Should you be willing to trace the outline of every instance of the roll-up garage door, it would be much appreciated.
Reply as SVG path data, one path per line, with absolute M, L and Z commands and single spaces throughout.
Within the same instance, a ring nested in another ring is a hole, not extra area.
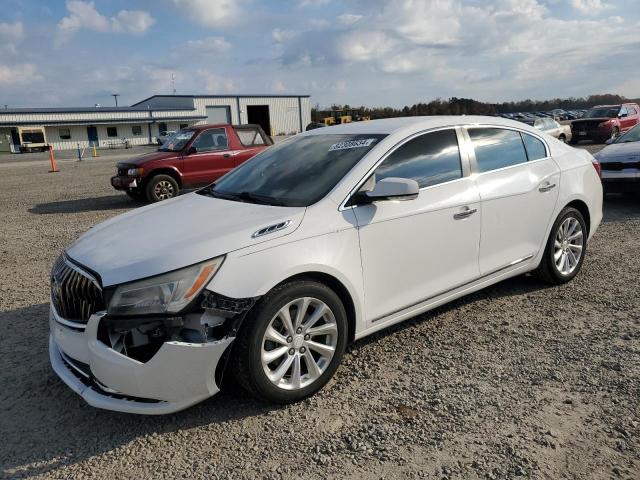
M 230 107 L 228 106 L 206 106 L 207 122 L 209 124 L 230 124 L 231 120 Z

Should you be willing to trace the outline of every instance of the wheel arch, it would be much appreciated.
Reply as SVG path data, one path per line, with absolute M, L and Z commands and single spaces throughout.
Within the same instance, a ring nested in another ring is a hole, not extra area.
M 564 208 L 569 207 L 575 208 L 577 210 L 581 213 L 585 221 L 587 229 L 587 232 L 591 233 L 591 217 L 588 206 L 583 200 L 578 199 L 574 199 L 567 204 Z
M 157 168 L 150 171 L 149 174 L 145 175 L 145 178 L 142 183 L 146 186 L 150 180 L 154 177 L 158 175 L 162 175 L 162 174 L 171 176 L 177 182 L 179 187 L 182 188 L 182 180 L 181 176 L 176 169 L 171 168 L 167 167 L 160 167 L 162 168 Z
M 288 277 L 277 284 L 273 288 L 283 284 L 298 280 L 311 280 L 325 285 L 332 289 L 337 294 L 344 306 L 347 314 L 348 332 L 348 343 L 350 343 L 355 339 L 356 321 L 356 311 L 354 301 L 347 287 L 336 277 L 324 272 L 316 271 L 309 271 L 296 274 Z

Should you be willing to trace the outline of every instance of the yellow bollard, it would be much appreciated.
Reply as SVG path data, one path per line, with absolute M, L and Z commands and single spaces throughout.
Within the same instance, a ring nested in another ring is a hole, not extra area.
M 98 157 L 98 156 L 95 144 L 93 145 L 92 156 L 95 157 L 93 158 Z

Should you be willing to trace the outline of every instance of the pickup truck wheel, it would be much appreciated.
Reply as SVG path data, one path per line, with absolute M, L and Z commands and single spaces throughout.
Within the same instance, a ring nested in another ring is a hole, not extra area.
M 156 202 L 173 198 L 179 194 L 179 188 L 178 184 L 174 178 L 168 175 L 160 174 L 161 175 L 156 175 L 149 180 L 146 187 L 146 197 L 151 202 Z
M 327 286 L 314 281 L 298 280 L 278 286 L 268 293 L 256 304 L 243 323 L 243 327 L 239 333 L 234 350 L 233 363 L 235 378 L 242 387 L 258 399 L 281 404 L 296 402 L 315 393 L 329 381 L 338 367 L 347 343 L 348 328 L 345 308 L 337 294 Z

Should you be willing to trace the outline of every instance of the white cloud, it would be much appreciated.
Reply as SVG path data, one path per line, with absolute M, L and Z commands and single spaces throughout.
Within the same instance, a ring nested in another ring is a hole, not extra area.
M 331 0 L 298 0 L 298 5 L 301 7 L 317 7 L 324 6 L 330 3 Z
M 232 46 L 224 37 L 218 36 L 213 36 L 198 40 L 191 40 L 186 43 L 186 47 L 205 53 L 221 53 L 229 50 Z
M 359 21 L 359 20 L 363 18 L 363 15 L 354 14 L 348 13 L 344 13 L 346 14 L 342 14 L 337 17 L 338 22 L 342 24 L 343 25 L 351 25 Z
M 363 31 L 351 33 L 351 32 L 344 34 L 339 42 L 340 55 L 346 60 L 360 62 L 372 60 L 383 56 L 393 47 L 394 41 L 388 35 L 383 32 L 377 31 Z
M 287 87 L 282 80 L 275 80 L 271 85 L 271 89 L 273 92 L 280 93 L 286 92 L 288 91 Z
M 155 23 L 155 19 L 146 11 L 137 11 L 123 10 L 119 11 L 115 17 L 108 18 L 97 11 L 93 2 L 88 2 L 80 0 L 68 0 L 65 5 L 69 15 L 62 18 L 58 24 L 58 28 L 61 33 L 66 36 L 71 35 L 81 29 L 85 29 L 103 32 L 121 32 L 131 34 L 142 34 L 147 30 Z
M 237 92 L 237 87 L 236 82 L 232 79 L 225 77 L 203 70 L 197 70 L 198 75 L 204 79 L 204 88 L 206 93 L 212 94 Z
M 297 33 L 291 30 L 285 30 L 277 28 L 276 28 L 272 30 L 272 36 L 276 42 L 281 43 L 282 43 L 289 40 L 294 37 Z
M 12 66 L 0 64 L 0 85 L 5 86 L 20 85 L 29 84 L 41 80 L 43 78 L 40 74 L 36 65 L 28 63 L 22 63 L 24 64 L 10 65 Z
M 18 21 L 14 23 L 10 23 L 4 22 L 0 23 L 0 52 L 5 51 L 12 53 L 16 53 L 16 44 L 23 40 L 25 36 L 23 22 Z
M 230 25 L 234 23 L 240 14 L 239 0 L 173 0 L 173 2 L 180 12 L 182 14 L 196 23 L 209 28 L 217 28 Z
M 597 14 L 606 9 L 612 8 L 612 6 L 606 3 L 601 0 L 568 0 L 573 8 L 584 14 Z

